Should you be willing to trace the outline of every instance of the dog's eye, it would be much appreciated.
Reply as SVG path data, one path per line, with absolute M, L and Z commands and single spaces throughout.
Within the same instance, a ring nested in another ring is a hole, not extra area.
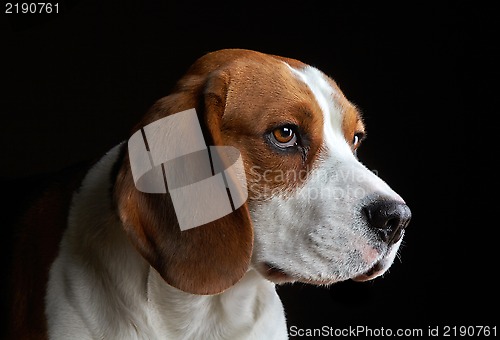
M 271 133 L 271 139 L 278 147 L 285 148 L 292 147 L 297 145 L 297 136 L 294 127 L 287 125 L 274 129 Z
M 363 139 L 364 139 L 365 135 L 363 132 L 357 132 L 359 133 L 355 133 L 353 139 L 352 143 L 354 148 L 357 148 Z

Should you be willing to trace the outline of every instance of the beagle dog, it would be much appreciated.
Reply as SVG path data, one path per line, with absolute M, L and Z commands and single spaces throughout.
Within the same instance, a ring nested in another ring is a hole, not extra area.
M 245 203 L 228 215 L 198 227 L 181 231 L 170 195 L 142 192 L 135 187 L 126 142 L 116 146 L 89 169 L 67 205 L 67 197 L 54 191 L 48 192 L 25 221 L 25 235 L 45 235 L 37 246 L 26 246 L 28 237 L 23 235 L 17 254 L 26 261 L 15 265 L 11 333 L 13 338 L 69 339 L 287 339 L 287 328 L 282 304 L 275 290 L 275 284 L 299 282 L 325 286 L 344 280 L 366 281 L 382 275 L 392 264 L 411 216 L 410 210 L 401 197 L 357 159 L 356 152 L 366 132 L 358 110 L 345 97 L 334 81 L 317 69 L 296 60 L 245 50 L 233 49 L 209 53 L 195 62 L 169 95 L 157 101 L 130 134 L 164 117 L 195 108 L 206 144 L 232 146 L 240 152 L 246 178 L 248 197 Z M 47 268 L 34 268 L 42 262 Z M 37 250 L 39 255 L 23 253 Z

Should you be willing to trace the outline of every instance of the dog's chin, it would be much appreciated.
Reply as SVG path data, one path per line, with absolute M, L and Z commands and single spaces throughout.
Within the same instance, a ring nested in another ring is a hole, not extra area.
M 273 264 L 268 262 L 263 262 L 255 266 L 258 272 L 264 277 L 273 283 L 280 284 L 298 282 L 316 285 L 330 285 L 334 283 L 351 279 L 357 282 L 362 282 L 372 280 L 384 274 L 392 264 L 396 255 L 399 244 L 390 251 L 390 252 L 380 259 L 379 259 L 372 264 L 367 264 L 368 269 L 362 272 L 354 273 L 350 277 L 317 279 L 307 278 L 296 274 L 292 274 Z
M 266 262 L 256 266 L 259 273 L 268 280 L 276 284 L 281 284 L 297 282 L 306 283 L 316 285 L 330 285 L 341 280 L 327 280 L 329 279 L 322 280 L 308 279 L 295 274 L 290 274 L 273 264 Z
M 352 278 L 352 280 L 358 282 L 362 282 L 372 280 L 384 274 L 389 268 L 393 262 L 399 247 L 400 242 L 398 242 L 387 255 L 382 258 L 374 263 L 367 271 L 357 275 Z
M 372 280 L 384 274 L 387 270 L 390 267 L 391 263 L 387 264 L 386 262 L 385 264 L 385 259 L 381 259 L 383 260 L 378 261 L 367 271 L 352 278 L 352 280 L 358 282 L 362 282 Z
M 297 281 L 297 278 L 287 273 L 280 268 L 272 264 L 265 262 L 257 266 L 257 270 L 258 270 L 260 274 L 270 281 L 277 284 L 289 283 Z
M 329 278 L 321 279 L 307 278 L 298 274 L 292 274 L 288 273 L 275 265 L 266 262 L 260 264 L 256 266 L 257 271 L 264 277 L 268 280 L 276 284 L 281 284 L 298 282 L 321 286 L 327 286 L 337 282 L 344 281 L 350 278 L 341 279 L 337 278 Z

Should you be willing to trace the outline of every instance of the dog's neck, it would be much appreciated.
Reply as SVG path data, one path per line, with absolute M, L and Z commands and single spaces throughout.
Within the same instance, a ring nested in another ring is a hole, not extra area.
M 256 271 L 250 270 L 241 281 L 223 293 L 216 295 L 203 296 L 186 293 L 167 285 L 156 271 L 152 268 L 149 274 L 148 287 L 147 291 L 151 309 L 157 311 L 156 316 L 161 319 L 159 323 L 175 337 L 172 338 L 180 338 L 184 336 L 190 339 L 204 338 L 205 334 L 225 334 L 221 338 L 242 339 L 250 338 L 253 331 L 252 327 L 269 328 L 266 334 L 271 334 L 276 331 L 265 325 L 270 320 L 265 320 L 266 313 L 259 312 L 270 308 L 274 308 L 276 304 L 271 302 L 277 299 L 274 290 L 274 285 L 262 279 Z
M 207 334 L 220 334 L 224 338 L 251 338 L 256 335 L 255 328 L 270 335 L 276 332 L 276 320 L 270 322 L 267 314 L 283 314 L 281 304 L 272 283 L 264 279 L 254 270 L 250 269 L 240 282 L 219 295 L 202 296 L 186 293 L 168 285 L 131 245 L 113 208 L 110 193 L 112 168 L 119 154 L 118 146 L 100 160 L 87 175 L 78 193 L 74 197 L 69 217 L 69 223 L 61 244 L 61 251 L 53 269 L 53 276 L 57 276 L 58 271 L 70 270 L 74 272 L 63 279 L 63 287 L 55 285 L 54 290 L 61 289 L 70 296 L 80 319 L 90 331 L 90 336 L 98 338 L 146 338 L 171 337 L 176 339 L 193 338 L 202 338 Z M 89 300 L 97 301 L 97 304 L 88 304 Z M 55 290 L 47 294 L 58 294 Z M 89 289 L 81 290 L 82 286 Z

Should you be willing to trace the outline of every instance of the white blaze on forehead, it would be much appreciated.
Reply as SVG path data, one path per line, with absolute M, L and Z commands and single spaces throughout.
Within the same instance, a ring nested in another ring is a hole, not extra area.
M 363 189 L 366 194 L 377 192 L 393 199 L 402 201 L 401 197 L 394 192 L 387 184 L 361 164 L 354 155 L 350 146 L 344 136 L 342 128 L 343 115 L 343 111 L 336 99 L 342 96 L 337 89 L 333 88 L 323 73 L 314 67 L 308 66 L 301 69 L 295 69 L 287 64 L 291 71 L 298 79 L 306 84 L 311 91 L 323 114 L 323 121 L 324 145 L 328 153 L 329 162 L 324 164 L 325 168 L 329 165 L 334 166 L 336 174 L 344 172 L 342 177 L 347 178 L 357 177 L 356 183 L 350 183 L 336 184 L 346 186 L 353 185 Z
M 323 114 L 324 120 L 323 133 L 324 131 L 324 142 L 327 149 L 334 151 L 336 155 L 340 156 L 353 157 L 352 151 L 344 137 L 342 129 L 343 113 L 341 107 L 336 103 L 335 98 L 340 96 L 337 90 L 332 87 L 322 72 L 312 66 L 307 66 L 299 70 L 293 68 L 288 65 L 294 75 L 299 79 L 306 84 L 313 94 Z

